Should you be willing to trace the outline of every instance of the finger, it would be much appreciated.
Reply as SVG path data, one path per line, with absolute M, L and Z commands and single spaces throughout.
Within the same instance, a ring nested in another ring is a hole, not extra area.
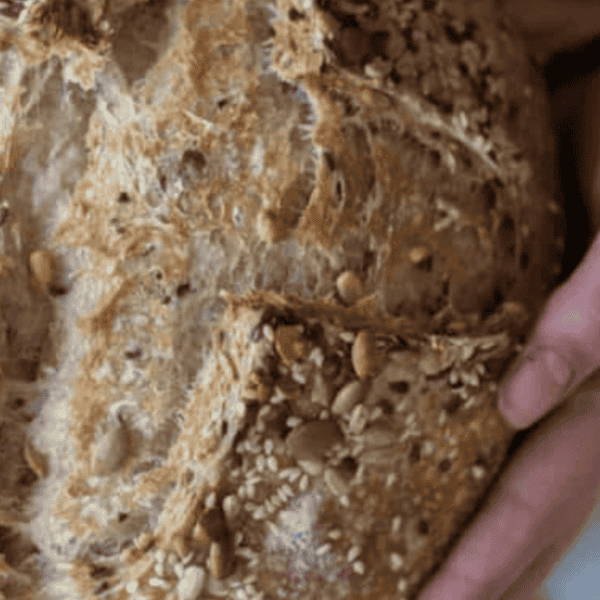
M 600 449 L 596 441 L 600 428 L 600 393 L 596 392 L 585 411 L 558 427 L 550 421 L 522 448 L 497 488 L 498 492 L 488 501 L 488 506 L 455 550 L 442 572 L 419 598 L 423 600 L 495 600 L 503 594 L 503 600 L 524 600 L 537 588 L 572 541 L 594 506 L 600 480 Z
M 500 387 L 498 405 L 505 418 L 516 428 L 527 428 L 552 408 L 594 370 L 600 363 L 600 233 L 595 239 L 583 260 L 566 283 L 556 290 L 547 305 L 537 325 L 533 337 L 523 352 L 523 357 L 515 375 Z

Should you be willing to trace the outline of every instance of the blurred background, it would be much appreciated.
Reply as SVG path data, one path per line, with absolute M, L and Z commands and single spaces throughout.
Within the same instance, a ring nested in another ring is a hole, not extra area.
M 600 229 L 600 0 L 498 0 L 510 17 L 520 25 L 528 42 L 533 61 L 543 70 L 552 104 L 554 124 L 558 145 L 558 162 L 566 212 L 565 253 L 560 282 L 566 280 L 581 260 L 592 240 Z M 595 509 L 570 547 L 563 555 L 532 600 L 600 600 L 600 493 Z M 514 450 L 527 439 L 532 430 L 527 430 L 519 433 Z

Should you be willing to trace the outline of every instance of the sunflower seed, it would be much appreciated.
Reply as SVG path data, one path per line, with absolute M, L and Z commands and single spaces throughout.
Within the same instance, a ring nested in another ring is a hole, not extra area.
M 324 473 L 324 478 L 325 482 L 332 494 L 336 496 L 342 496 L 349 493 L 349 489 L 350 487 L 343 477 L 335 470 L 331 468 L 327 468 Z
M 371 426 L 362 433 L 362 439 L 366 446 L 376 446 L 374 447 L 388 446 L 397 441 L 397 435 L 392 431 L 383 427 L 377 426 Z
M 371 331 L 363 330 L 358 333 L 353 344 L 351 357 L 354 370 L 360 380 L 365 380 L 375 375 L 379 368 L 379 357 L 377 352 L 375 335 Z
M 323 459 L 330 448 L 337 443 L 342 443 L 344 439 L 343 435 L 335 421 L 331 420 L 317 420 L 307 422 L 297 426 L 287 436 L 285 442 L 288 452 L 297 460 L 318 460 Z
M 323 472 L 323 463 L 317 460 L 297 460 L 299 466 L 308 474 L 316 477 L 320 476 Z
M 360 401 L 364 391 L 364 386 L 362 382 L 357 380 L 348 383 L 343 387 L 340 390 L 337 394 L 331 408 L 332 415 L 342 415 L 350 412 L 359 401 Z

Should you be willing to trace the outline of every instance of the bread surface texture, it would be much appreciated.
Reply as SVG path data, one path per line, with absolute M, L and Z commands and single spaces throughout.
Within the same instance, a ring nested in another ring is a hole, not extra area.
M 2 373 L 0 447 L 4 461 L 0 494 L 0 598 L 43 600 L 191 600 L 202 599 L 414 600 L 465 527 L 502 464 L 514 433 L 496 409 L 498 380 L 514 359 L 560 272 L 563 218 L 555 171 L 555 151 L 543 81 L 510 23 L 489 1 L 262 1 L 51 2 L 8 3 L 0 12 L 0 90 L 5 124 L 0 139 L 0 356 Z

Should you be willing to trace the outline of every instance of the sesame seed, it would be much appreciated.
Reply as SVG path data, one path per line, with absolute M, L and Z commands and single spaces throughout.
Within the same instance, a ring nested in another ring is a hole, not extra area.
M 467 346 L 463 346 L 462 349 L 462 360 L 466 362 L 472 358 L 475 352 L 475 348 L 472 344 Z
M 337 529 L 335 529 L 330 531 L 327 535 L 330 539 L 337 540 L 341 539 L 342 534 L 341 530 Z
M 209 509 L 215 508 L 216 504 L 216 494 L 213 490 L 208 496 L 205 501 L 205 506 L 208 510 Z
M 153 587 L 159 587 L 163 589 L 167 590 L 171 587 L 170 586 L 165 580 L 153 577 L 151 577 L 148 581 L 149 585 Z
M 349 344 L 352 344 L 355 340 L 356 337 L 354 333 L 347 331 L 341 331 L 338 335 L 339 338 L 343 341 Z
M 294 416 L 290 416 L 286 421 L 286 425 L 291 428 L 293 428 L 299 425 L 303 422 L 301 418 Z
M 474 465 L 471 470 L 473 477 L 478 480 L 482 479 L 485 475 L 485 469 L 482 467 L 478 465 Z
M 292 379 L 298 383 L 303 384 L 303 385 L 307 383 L 307 379 L 305 375 L 301 372 L 295 369 L 292 369 Z
M 233 495 L 227 495 L 223 500 L 222 506 L 226 516 L 230 520 L 237 515 L 238 505 L 237 498 Z
M 460 374 L 461 381 L 466 385 L 469 385 L 473 387 L 479 387 L 479 378 L 476 372 L 470 373 L 463 370 Z
M 390 567 L 393 572 L 395 572 L 399 571 L 402 567 L 404 563 L 404 561 L 401 555 L 397 553 L 391 553 L 390 556 Z
M 353 570 L 358 574 L 364 575 L 365 571 L 365 567 L 363 562 L 359 561 L 355 561 L 352 565 Z
M 401 522 L 402 520 L 400 516 L 395 516 L 392 521 L 392 524 L 391 529 L 393 534 L 397 534 L 400 530 Z
M 255 510 L 252 514 L 252 518 L 255 520 L 261 520 L 265 518 L 265 511 L 263 507 L 259 507 L 259 508 Z
M 398 582 L 397 586 L 397 590 L 401 593 L 405 592 L 407 588 L 407 582 L 405 578 L 401 578 Z
M 383 414 L 383 410 L 381 406 L 377 406 L 371 411 L 368 421 L 372 422 L 380 418 Z
M 328 552 L 330 549 L 330 544 L 326 543 L 325 543 L 316 550 L 316 554 L 317 556 L 321 556 Z
M 275 456 L 269 456 L 266 461 L 266 463 L 268 467 L 271 471 L 276 473 L 278 470 L 278 465 L 277 460 Z
M 254 559 L 256 555 L 255 552 L 248 547 L 240 547 L 236 549 L 235 554 L 242 557 L 246 558 L 250 560 Z
M 306 492 L 308 488 L 309 484 L 309 479 L 307 474 L 304 474 L 301 479 L 299 485 L 299 487 L 301 492 Z
M 355 545 L 356 546 L 352 546 L 348 552 L 347 557 L 347 561 L 350 562 L 354 561 L 360 554 L 361 553 L 361 549 L 360 547 Z
M 264 442 L 264 450 L 267 455 L 270 455 L 272 452 L 274 447 L 274 443 L 272 439 L 270 438 Z
M 288 499 L 294 495 L 289 485 L 285 484 L 285 485 L 279 488 L 278 493 L 279 497 L 283 502 L 287 502 Z
M 309 356 L 310 360 L 315 363 L 316 366 L 320 368 L 322 367 L 324 360 L 324 355 L 323 350 L 319 347 L 315 347 L 311 352 Z
M 248 600 L 248 597 L 246 593 L 241 587 L 234 591 L 236 600 Z
M 262 455 L 258 455 L 256 459 L 256 467 L 259 471 L 263 471 L 265 467 L 265 457 Z
M 387 477 L 385 486 L 387 490 L 388 489 L 395 483 L 397 479 L 397 475 L 394 473 L 389 473 Z
M 343 507 L 344 506 L 345 508 L 349 508 L 350 504 L 350 503 L 349 499 L 347 495 L 343 495 L 345 496 L 341 496 L 339 500 Z
M 263 335 L 269 342 L 274 342 L 274 331 L 272 326 L 268 324 L 264 324 L 262 329 Z
M 271 396 L 270 400 L 271 404 L 278 404 L 283 402 L 287 399 L 285 395 L 280 389 L 276 387 L 275 390 L 274 394 Z
M 267 405 L 262 406 L 259 411 L 257 415 L 257 418 L 259 421 L 265 419 L 271 411 L 272 409 L 270 405 L 266 404 Z
M 166 553 L 164 549 L 158 549 L 153 552 L 154 556 L 154 562 L 155 560 L 154 568 L 155 572 L 158 577 L 164 577 L 164 564 L 166 557 Z
M 352 410 L 349 426 L 350 431 L 356 434 L 360 434 L 366 425 L 368 416 L 365 407 L 361 404 L 359 404 Z

